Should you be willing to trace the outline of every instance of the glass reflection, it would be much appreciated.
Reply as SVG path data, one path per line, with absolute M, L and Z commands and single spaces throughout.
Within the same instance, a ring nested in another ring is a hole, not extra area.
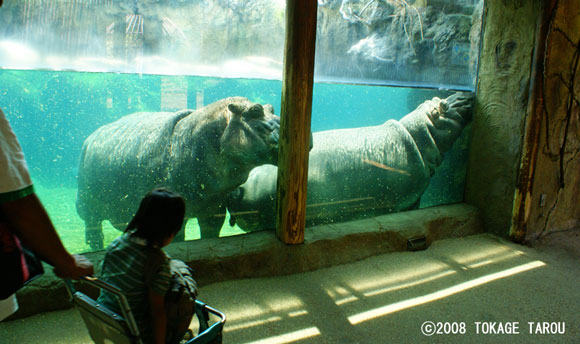
M 410 0 L 328 0 L 319 2 L 317 38 L 316 72 L 315 79 L 324 82 L 342 82 L 389 85 L 416 86 L 470 90 L 474 89 L 477 69 L 483 8 L 483 0 L 444 0 L 440 1 Z

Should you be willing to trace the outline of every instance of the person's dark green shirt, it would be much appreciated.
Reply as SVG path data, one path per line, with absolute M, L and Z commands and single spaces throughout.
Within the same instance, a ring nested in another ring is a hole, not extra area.
M 101 270 L 100 279 L 113 285 L 120 289 L 126 297 L 141 333 L 146 333 L 150 331 L 149 297 L 148 288 L 161 295 L 165 295 L 168 291 L 171 279 L 171 275 L 169 262 L 170 258 L 159 248 L 157 248 L 166 258 L 161 265 L 158 273 L 152 276 L 150 286 L 146 282 L 146 264 L 153 248 L 147 247 L 145 239 L 126 233 L 116 239 L 108 246 Z M 103 290 L 97 301 L 122 316 L 116 296 Z

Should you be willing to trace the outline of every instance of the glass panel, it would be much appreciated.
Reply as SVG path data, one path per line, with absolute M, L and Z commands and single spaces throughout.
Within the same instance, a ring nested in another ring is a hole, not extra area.
M 315 90 L 313 118 L 313 146 L 309 159 L 307 210 L 307 225 L 342 222 L 381 215 L 388 213 L 452 203 L 462 201 L 467 164 L 468 130 L 463 129 L 471 120 L 471 93 L 465 93 L 466 102 L 452 98 L 462 93 L 448 91 L 411 88 L 319 84 Z
M 319 0 L 316 65 L 316 80 L 323 82 L 343 82 L 369 84 L 415 86 L 467 90 L 474 90 L 479 51 L 483 0 Z
M 79 159 L 83 143 L 95 130 L 128 114 L 143 111 L 173 111 L 186 108 L 195 109 L 227 97 L 242 96 L 261 104 L 272 104 L 277 111 L 281 101 L 281 82 L 252 79 L 227 79 L 200 77 L 168 76 L 106 73 L 90 73 L 47 71 L 0 70 L 0 107 L 6 115 L 23 148 L 37 193 L 47 210 L 67 248 L 73 252 L 85 252 L 92 249 L 85 243 L 85 223 L 78 214 L 76 206 Z M 187 222 L 185 240 L 200 238 L 199 227 L 195 218 Z M 104 246 L 120 234 L 108 221 L 103 221 Z M 225 236 L 244 233 L 240 228 L 227 225 L 230 217 L 226 218 L 220 235 Z M 110 186 L 96 192 L 106 192 L 111 188 L 123 185 Z
M 131 113 L 164 111 L 175 113 L 184 109 L 196 109 L 227 97 L 241 96 L 260 104 L 272 104 L 274 110 L 280 107 L 285 1 L 255 0 L 250 2 L 235 0 L 213 1 L 26 0 L 22 1 L 6 0 L 0 10 L 0 104 L 22 143 L 36 188 L 67 247 L 74 252 L 93 250 L 106 245 L 119 234 L 110 223 L 123 227 L 120 221 L 110 218 L 103 222 L 102 232 L 95 223 L 88 224 L 97 234 L 104 233 L 104 243 L 88 247 L 85 241 L 85 218 L 81 218 L 76 206 L 81 149 L 86 139 L 98 129 Z M 194 218 L 187 222 L 185 240 L 200 238 L 199 222 Z M 221 210 L 207 211 L 210 215 L 229 223 L 224 204 Z M 222 236 L 243 233 L 238 227 L 225 225 L 221 231 Z M 135 211 L 130 207 L 111 201 L 114 207 L 125 213 Z M 116 186 L 100 186 L 92 194 L 111 192 Z M 200 186 L 207 194 L 214 185 L 206 182 Z M 225 176 L 223 180 L 230 181 L 232 176 Z M 124 199 L 120 194 L 118 202 Z
M 157 1 L 148 0 L 134 1 L 108 0 L 5 0 L 0 12 L 0 66 L 6 68 L 149 73 L 154 74 L 168 74 L 281 79 L 284 39 L 285 0 L 273 0 Z
M 183 109 L 196 109 L 230 96 L 243 96 L 254 102 L 280 108 L 284 13 L 285 2 L 268 0 L 158 1 L 69 0 L 53 1 L 5 1 L 0 13 L 0 39 L 0 106 L 8 117 L 23 146 L 37 191 L 68 248 L 75 253 L 95 249 L 85 243 L 85 222 L 78 214 L 76 206 L 81 151 L 84 141 L 99 128 L 132 113 L 165 111 L 174 114 Z M 319 0 L 319 20 L 312 122 L 314 141 L 309 174 L 327 176 L 321 187 L 309 185 L 307 220 L 309 224 L 343 221 L 399 210 L 462 201 L 468 129 L 464 129 L 444 155 L 433 176 L 421 179 L 425 189 L 415 203 L 392 208 L 369 198 L 364 187 L 383 188 L 389 185 L 375 179 L 376 170 L 405 177 L 408 172 L 362 152 L 340 160 L 348 146 L 359 138 L 371 142 L 375 134 L 371 129 L 361 136 L 339 138 L 330 144 L 323 141 L 336 130 L 355 130 L 382 125 L 388 120 L 399 121 L 424 101 L 436 96 L 447 97 L 452 92 L 368 85 L 373 84 L 423 85 L 451 89 L 473 89 L 479 43 L 477 18 L 481 18 L 481 1 L 426 1 L 373 0 L 363 1 Z M 211 214 L 222 216 L 226 206 L 232 214 L 226 216 L 221 236 L 275 227 L 275 194 L 277 171 L 271 164 L 252 170 L 247 183 L 230 194 L 225 205 Z M 103 221 L 104 246 L 120 233 L 110 225 L 118 220 Z M 187 223 L 185 240 L 201 237 L 196 218 Z M 353 175 L 338 169 L 347 159 L 365 168 Z M 215 186 L 209 183 L 200 185 L 201 190 Z M 455 23 L 449 27 L 439 21 Z
M 466 107 L 460 107 L 461 102 L 448 98 L 456 93 L 451 91 L 410 88 L 316 83 L 314 87 L 312 115 L 313 146 L 309 158 L 306 222 L 307 226 L 341 222 L 380 215 L 393 212 L 453 203 L 462 201 L 467 163 L 469 124 L 471 116 L 470 93 L 466 93 Z M 231 195 L 228 206 L 238 226 L 244 230 L 251 231 L 267 228 L 275 228 L 276 186 L 277 167 L 265 164 L 252 170 L 247 182 Z M 441 102 L 444 98 L 457 113 L 451 114 Z
M 312 107 L 313 146 L 309 160 L 306 226 L 347 221 L 401 211 L 462 201 L 466 171 L 469 125 L 471 117 L 470 94 L 440 102 L 456 93 L 448 90 L 474 90 L 479 52 L 483 0 L 428 0 L 319 0 L 314 95 Z M 245 184 L 230 196 L 229 209 L 238 227 L 249 231 L 275 227 L 277 167 L 270 165 L 254 168 Z M 414 87 L 388 87 L 383 85 L 401 85 Z M 458 112 L 452 114 L 445 103 Z

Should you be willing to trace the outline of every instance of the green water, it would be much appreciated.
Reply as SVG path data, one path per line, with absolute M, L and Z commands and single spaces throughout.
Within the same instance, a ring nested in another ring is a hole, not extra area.
M 83 220 L 77 215 L 75 207 L 76 193 L 76 187 L 67 188 L 63 187 L 44 187 L 39 183 L 35 183 L 35 190 L 38 196 L 44 205 L 62 240 L 66 248 L 71 252 L 77 253 L 90 251 L 90 247 L 85 243 L 84 224 Z M 185 240 L 195 240 L 200 238 L 199 226 L 196 219 L 190 219 L 187 224 Z M 103 221 L 103 230 L 106 246 L 121 233 L 116 229 L 107 221 Z M 221 232 L 221 236 L 229 236 L 246 233 L 236 226 L 232 227 L 228 225 L 229 215 L 227 215 Z
M 255 102 L 272 105 L 278 115 L 281 99 L 281 82 L 275 80 L 235 79 L 106 73 L 90 73 L 51 71 L 0 70 L 0 104 L 23 148 L 35 187 L 67 249 L 77 253 L 91 250 L 85 243 L 84 224 L 77 214 L 75 206 L 77 187 L 76 182 L 78 161 L 83 142 L 95 129 L 131 113 L 141 111 L 172 111 L 186 107 L 195 109 L 200 101 L 205 105 L 229 96 L 244 96 Z M 390 119 L 399 119 L 425 100 L 435 96 L 446 97 L 449 92 L 387 87 L 332 84 L 315 84 L 312 108 L 312 131 L 379 125 Z M 422 207 L 462 201 L 467 157 L 467 129 L 463 134 L 451 151 L 446 154 L 444 162 L 422 200 Z M 189 219 L 186 229 L 186 241 L 200 238 L 197 220 Z M 106 245 L 121 233 L 104 220 L 103 226 Z M 220 235 L 225 236 L 244 233 L 237 227 L 230 227 L 226 218 Z

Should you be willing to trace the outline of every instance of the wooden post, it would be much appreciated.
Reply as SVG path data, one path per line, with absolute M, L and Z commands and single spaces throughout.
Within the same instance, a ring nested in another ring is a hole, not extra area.
M 552 0 L 544 2 L 537 35 L 533 64 L 532 65 L 531 88 L 529 96 L 529 102 L 528 115 L 526 119 L 524 138 L 513 206 L 512 217 L 512 221 L 510 229 L 510 237 L 513 242 L 522 242 L 526 239 L 529 211 L 530 213 L 533 191 L 533 186 L 535 170 L 540 139 L 540 133 L 544 108 L 544 100 L 543 95 L 545 66 L 544 61 L 546 50 L 548 33 L 557 5 L 557 0 Z
M 308 169 L 308 158 L 310 143 L 311 114 L 317 15 L 317 0 L 287 0 L 286 17 L 286 33 L 283 84 L 282 89 L 281 121 L 280 132 L 277 190 L 277 221 L 276 232 L 279 239 L 286 244 L 303 244 L 306 212 L 306 192 Z

